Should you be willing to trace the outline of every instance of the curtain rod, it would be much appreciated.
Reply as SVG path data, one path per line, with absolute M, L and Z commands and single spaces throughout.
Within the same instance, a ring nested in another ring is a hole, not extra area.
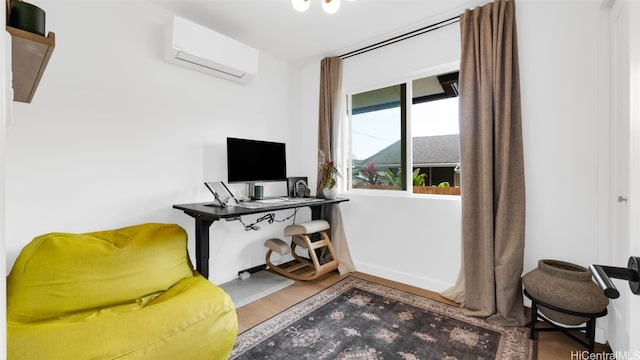
M 355 56 L 389 45 L 420 35 L 424 34 L 431 31 L 439 29 L 443 27 L 451 25 L 456 23 L 460 21 L 458 16 L 443 20 L 443 21 L 420 28 L 394 37 L 374 44 L 370 45 L 364 47 L 338 56 L 340 59 L 344 59 Z

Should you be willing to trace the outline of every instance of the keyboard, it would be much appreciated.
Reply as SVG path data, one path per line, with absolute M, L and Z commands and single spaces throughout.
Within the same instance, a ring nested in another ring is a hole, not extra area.
M 284 202 L 288 200 L 289 199 L 281 198 L 272 198 L 268 199 L 256 200 L 255 202 L 264 204 L 268 204 Z
M 309 203 L 317 201 L 323 201 L 323 199 L 313 198 L 289 198 L 284 197 L 280 198 L 273 198 L 258 200 L 251 202 L 242 202 L 235 205 L 234 206 L 253 209 L 270 207 L 268 206 L 272 205 L 281 205 L 300 204 Z

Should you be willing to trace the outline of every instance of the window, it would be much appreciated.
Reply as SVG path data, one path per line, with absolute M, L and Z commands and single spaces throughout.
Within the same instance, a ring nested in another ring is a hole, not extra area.
M 365 188 L 402 190 L 406 189 L 406 181 L 399 181 L 393 178 L 394 174 L 402 173 L 406 159 L 406 144 L 403 135 L 406 131 L 406 84 L 401 84 L 358 94 L 352 95 L 351 137 L 352 151 L 351 155 L 352 173 L 352 188 Z
M 405 84 L 400 84 L 351 95 L 351 179 L 350 187 L 354 189 L 405 190 L 410 189 L 414 193 L 429 193 L 453 195 L 459 195 L 459 139 L 458 116 L 458 72 L 417 79 Z M 411 87 L 411 111 L 407 112 L 407 86 Z M 411 139 L 411 157 L 407 153 L 407 139 Z M 411 168 L 411 176 L 406 176 L 405 168 Z

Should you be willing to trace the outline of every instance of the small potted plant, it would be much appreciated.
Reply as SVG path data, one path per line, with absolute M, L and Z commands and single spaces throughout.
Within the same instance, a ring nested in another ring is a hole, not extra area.
M 323 194 L 325 198 L 330 199 L 335 199 L 337 196 L 337 186 L 336 178 L 340 175 L 334 161 L 325 161 L 321 167 L 320 172 L 320 184 L 323 190 Z

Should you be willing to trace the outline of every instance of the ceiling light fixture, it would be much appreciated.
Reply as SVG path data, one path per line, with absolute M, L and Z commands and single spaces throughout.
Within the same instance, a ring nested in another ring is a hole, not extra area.
M 329 14 L 334 14 L 339 10 L 340 6 L 341 0 L 322 0 L 322 6 L 325 12 Z M 292 0 L 292 5 L 294 9 L 300 12 L 304 12 L 309 9 L 311 0 Z
M 340 6 L 340 0 L 322 0 L 322 6 L 324 11 L 329 14 L 333 14 L 337 12 L 339 10 Z
M 292 0 L 292 5 L 296 11 L 300 12 L 304 12 L 309 9 L 310 5 L 310 0 Z

